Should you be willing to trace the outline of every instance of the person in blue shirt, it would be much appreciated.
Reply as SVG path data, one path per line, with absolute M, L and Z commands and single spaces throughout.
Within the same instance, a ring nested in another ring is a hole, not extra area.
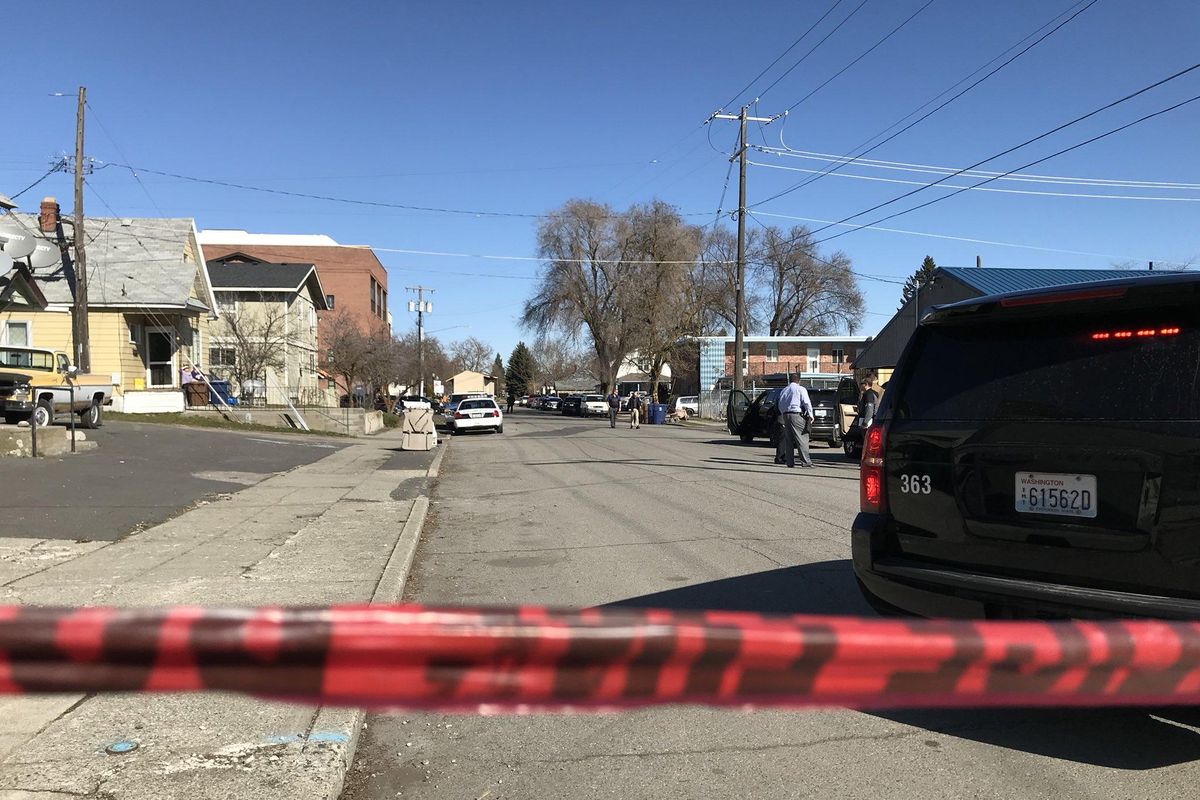
M 777 400 L 777 411 L 779 415 L 779 431 L 775 463 L 786 463 L 788 468 L 795 468 L 795 449 L 800 449 L 801 468 L 814 468 L 808 446 L 808 432 L 814 419 L 812 403 L 806 389 L 800 383 L 800 373 L 790 373 L 789 384 L 780 393 Z

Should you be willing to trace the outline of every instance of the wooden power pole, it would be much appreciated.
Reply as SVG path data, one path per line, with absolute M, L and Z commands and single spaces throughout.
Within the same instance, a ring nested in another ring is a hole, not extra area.
M 745 296 L 745 234 L 747 146 L 746 123 L 750 121 L 768 123 L 774 121 L 774 117 L 752 117 L 747 115 L 749 105 L 742 107 L 738 115 L 715 113 L 709 119 L 737 120 L 740 124 L 740 131 L 738 152 L 729 159 L 739 158 L 739 206 L 737 216 L 737 255 L 735 296 L 736 308 L 735 317 L 736 321 L 735 328 L 733 390 L 741 390 L 744 386 L 743 350 L 746 321 Z
M 436 290 L 418 285 L 419 286 L 407 287 L 408 291 L 416 293 L 418 300 L 409 302 L 409 311 L 417 313 L 418 349 L 418 367 L 420 386 L 417 394 L 422 397 L 426 396 L 425 391 L 424 329 L 423 324 L 423 314 L 432 311 L 432 303 L 423 300 L 426 292 L 431 294 Z
M 74 269 L 76 281 L 75 301 L 73 311 L 73 333 L 75 349 L 75 363 L 81 373 L 91 372 L 88 308 L 88 295 L 83 202 L 83 188 L 85 167 L 84 144 L 84 125 L 86 98 L 86 87 L 80 87 L 78 97 L 76 141 L 74 172 Z

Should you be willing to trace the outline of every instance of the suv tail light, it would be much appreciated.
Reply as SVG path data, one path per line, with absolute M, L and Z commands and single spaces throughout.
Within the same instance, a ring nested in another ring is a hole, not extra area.
M 868 428 L 864 439 L 862 459 L 860 467 L 860 511 L 870 513 L 884 513 L 887 508 L 884 455 L 886 442 L 887 425 L 875 423 Z

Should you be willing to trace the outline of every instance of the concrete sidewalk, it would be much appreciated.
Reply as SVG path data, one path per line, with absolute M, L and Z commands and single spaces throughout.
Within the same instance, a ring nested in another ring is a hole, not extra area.
M 186 513 L 156 527 L 114 543 L 11 539 L 0 541 L 0 603 L 141 606 L 172 604 L 225 605 L 321 605 L 351 602 L 392 602 L 400 596 L 428 506 L 426 482 L 436 472 L 445 444 L 430 453 L 398 453 L 400 435 L 389 432 Z M 65 797 L 128 798 L 335 798 L 340 792 L 361 724 L 360 712 L 262 702 L 237 695 L 79 695 L 0 699 L 0 800 Z M 116 742 L 134 742 L 137 748 L 123 755 L 109 755 L 105 749 Z

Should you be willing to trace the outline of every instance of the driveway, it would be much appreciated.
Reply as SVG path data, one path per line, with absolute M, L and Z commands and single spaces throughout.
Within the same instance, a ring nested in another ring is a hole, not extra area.
M 101 429 L 85 432 L 99 447 L 89 452 L 46 459 L 0 458 L 0 538 L 23 537 L 110 541 L 169 519 L 207 497 L 237 490 L 293 468 L 314 461 L 348 445 L 352 440 L 317 436 L 216 430 L 123 421 L 106 423 Z

